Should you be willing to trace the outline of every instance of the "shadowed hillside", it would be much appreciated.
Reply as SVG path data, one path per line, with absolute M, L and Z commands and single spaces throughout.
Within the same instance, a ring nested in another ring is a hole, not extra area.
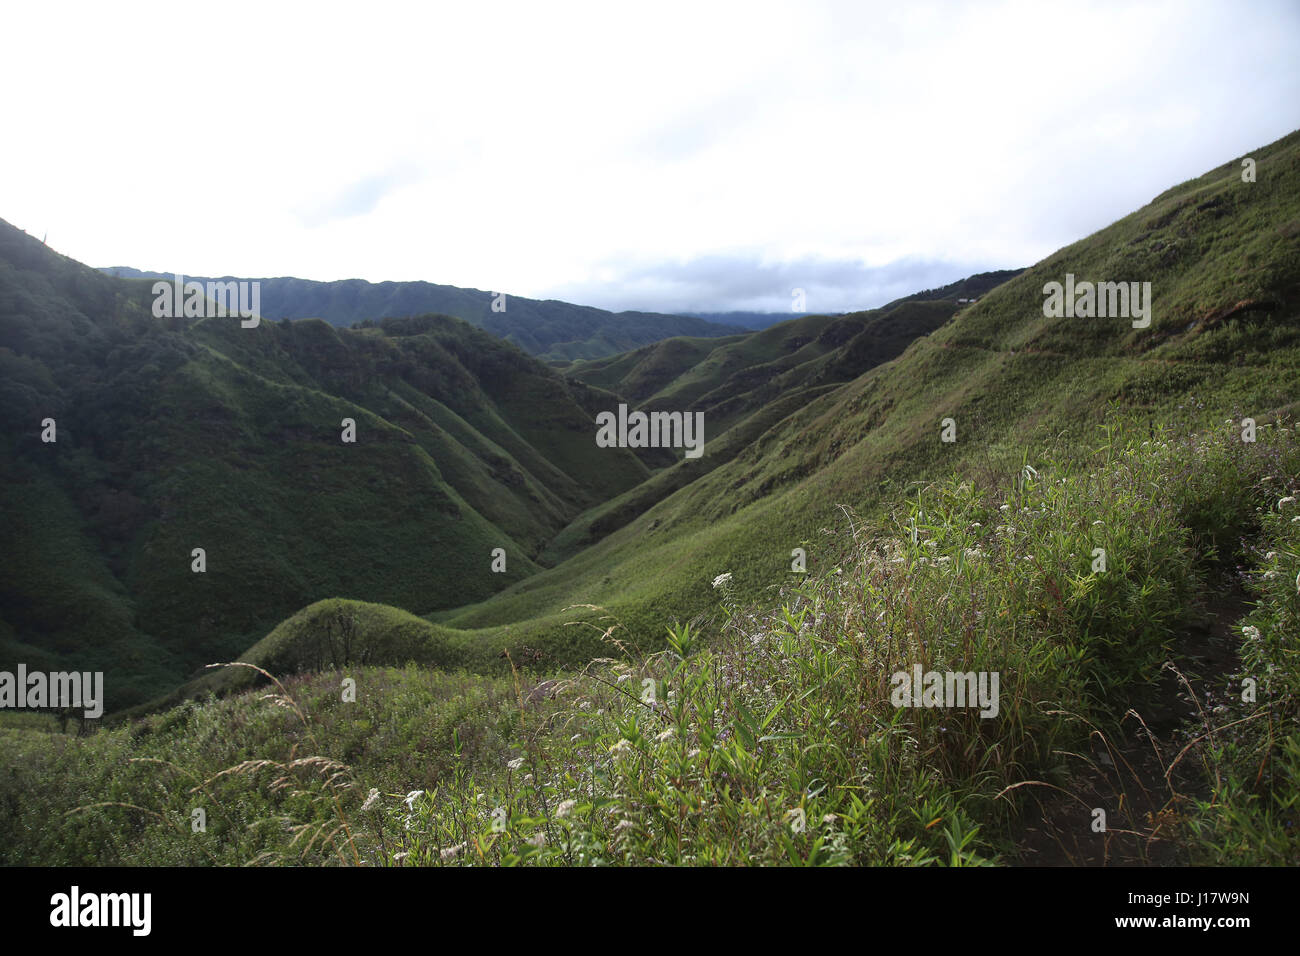
M 210 660 L 234 655 L 289 612 L 313 600 L 340 595 L 429 609 L 463 603 L 534 571 L 537 552 L 577 513 L 642 481 L 649 469 L 628 450 L 596 453 L 588 424 L 611 397 L 564 379 L 528 355 L 457 319 L 441 316 L 384 321 L 371 328 L 340 331 L 317 319 L 242 327 L 238 319 L 154 319 L 143 287 L 84 268 L 6 225 L 0 229 L 0 383 L 4 391 L 3 471 L 4 562 L 0 583 L 0 657 L 5 665 L 72 662 L 113 673 L 111 701 L 119 706 L 159 692 Z M 192 571 L 194 548 L 205 549 L 206 571 Z M 505 571 L 489 571 L 497 547 L 505 551 Z M 55 442 L 41 440 L 46 418 L 56 421 Z M 355 442 L 344 442 L 345 419 L 355 423 Z

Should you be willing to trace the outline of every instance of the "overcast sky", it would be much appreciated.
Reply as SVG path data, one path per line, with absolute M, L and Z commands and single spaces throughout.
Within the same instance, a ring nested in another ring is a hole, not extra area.
M 865 308 L 978 271 L 1026 265 L 1112 222 L 1170 187 L 1300 128 L 1300 2 L 1155 3 L 710 3 L 314 3 L 296 7 L 261 1 L 210 6 L 47 2 L 6 5 L 0 67 L 4 109 L 0 158 L 0 216 L 82 262 L 211 275 L 416 279 L 620 309 L 790 311 L 792 288 L 804 288 L 809 312 Z

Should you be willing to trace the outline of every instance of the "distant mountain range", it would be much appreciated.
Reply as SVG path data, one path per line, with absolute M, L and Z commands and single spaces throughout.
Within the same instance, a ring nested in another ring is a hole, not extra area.
M 1009 269 L 975 274 L 941 287 L 909 295 L 884 307 L 888 308 L 904 301 L 921 301 L 946 298 L 974 298 L 985 293 L 995 286 L 1018 275 L 1023 269 Z M 677 314 L 701 319 L 710 322 L 744 329 L 761 330 L 792 319 L 797 319 L 801 315 L 788 312 L 726 311 L 722 312 L 684 311 Z M 817 315 L 842 315 L 848 313 L 836 313 L 822 312 Z
M 320 281 L 280 277 L 260 279 L 262 316 L 268 319 L 320 318 L 337 327 L 348 327 L 366 321 L 437 313 L 458 317 L 546 361 L 601 358 L 674 336 L 713 337 L 735 334 L 737 322 L 721 323 L 690 316 L 630 311 L 616 313 L 555 300 L 539 300 L 506 294 L 502 301 L 495 292 L 415 281 L 393 281 L 374 283 L 358 279 Z M 171 279 L 173 274 L 116 266 L 99 270 L 120 279 Z M 205 281 L 237 278 L 184 275 L 187 280 Z
M 739 329 L 761 330 L 784 321 L 800 317 L 790 312 L 764 312 L 742 311 L 714 312 L 696 312 L 688 311 L 679 314 L 715 323 L 732 326 Z

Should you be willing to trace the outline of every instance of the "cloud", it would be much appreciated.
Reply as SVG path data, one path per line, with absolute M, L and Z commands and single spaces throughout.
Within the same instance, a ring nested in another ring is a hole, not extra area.
M 766 107 L 782 92 L 775 76 L 760 77 L 742 88 L 730 90 L 702 104 L 692 104 L 660 125 L 645 131 L 644 135 L 633 139 L 624 150 L 625 155 L 640 161 L 677 162 L 688 160 L 711 148 L 724 148 L 735 139 L 737 134 L 761 121 Z
M 234 39 L 200 9 L 163 4 L 87 5 L 72 15 L 50 4 L 18 4 L 6 16 L 10 46 L 0 61 L 9 148 L 0 151 L 0 215 L 89 264 L 172 268 L 191 274 L 424 280 L 531 296 L 557 295 L 619 308 L 787 309 L 791 288 L 805 288 L 810 308 L 853 309 L 986 269 L 1025 266 L 1133 211 L 1167 188 L 1283 136 L 1300 124 L 1300 7 L 1292 0 L 1262 0 L 1245 11 L 1237 0 L 930 3 L 662 1 L 652 12 L 606 3 L 367 4 L 363 17 L 304 16 L 290 6 L 230 0 L 222 18 L 241 27 Z M 196 54 L 160 64 L 158 23 Z
M 881 266 L 866 266 L 860 260 L 810 257 L 778 262 L 764 262 L 757 254 L 708 255 L 684 262 L 664 261 L 634 265 L 606 264 L 602 281 L 558 286 L 547 290 L 546 296 L 590 304 L 615 311 L 630 310 L 681 312 L 757 311 L 790 312 L 797 292 L 802 292 L 806 312 L 842 312 L 874 308 L 901 297 L 994 268 L 993 264 L 906 258 Z
M 421 178 L 419 171 L 407 164 L 384 172 L 368 176 L 353 182 L 331 195 L 317 202 L 300 207 L 297 211 L 298 219 L 307 227 L 314 228 L 330 222 L 365 215 L 373 211 L 382 199 L 401 187 L 417 181 Z

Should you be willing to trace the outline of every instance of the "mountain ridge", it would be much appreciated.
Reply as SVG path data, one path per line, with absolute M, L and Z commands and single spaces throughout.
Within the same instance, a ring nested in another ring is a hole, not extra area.
M 268 319 L 320 318 L 337 327 L 348 327 L 373 321 L 432 313 L 453 315 L 512 343 L 543 360 L 564 361 L 610 354 L 673 335 L 715 336 L 735 334 L 736 328 L 688 316 L 636 311 L 613 312 L 551 299 L 541 300 L 474 289 L 433 283 L 421 280 L 372 282 L 360 279 L 323 281 L 294 278 L 210 277 L 184 276 L 189 281 L 255 281 L 261 283 L 262 313 Z M 117 266 L 98 270 L 116 277 L 145 280 L 172 280 L 173 274 L 138 270 L 131 267 Z

